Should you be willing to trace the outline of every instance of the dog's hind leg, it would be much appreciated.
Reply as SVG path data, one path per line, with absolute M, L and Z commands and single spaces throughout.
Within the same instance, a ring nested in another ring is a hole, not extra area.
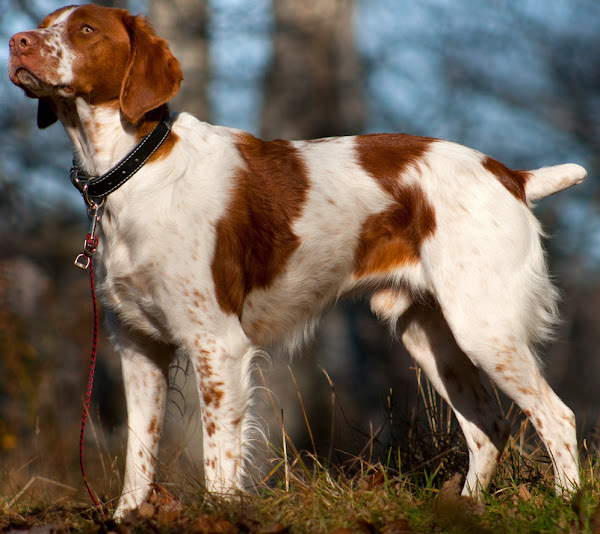
M 558 397 L 543 378 L 534 355 L 526 342 L 516 336 L 496 337 L 489 339 L 489 346 L 485 347 L 486 332 L 473 316 L 472 331 L 467 337 L 463 332 L 454 333 L 458 342 L 474 364 L 489 376 L 492 381 L 510 398 L 514 400 L 528 418 L 545 444 L 554 465 L 556 492 L 561 495 L 564 491 L 571 493 L 579 486 L 579 468 L 574 414 Z
M 415 361 L 419 365 L 442 398 L 452 407 L 464 434 L 469 452 L 469 467 L 463 490 L 463 495 L 470 495 L 476 498 L 489 486 L 501 453 L 509 436 L 510 427 L 503 415 L 497 400 L 492 396 L 484 383 L 485 379 L 479 371 L 458 347 L 448 326 L 436 304 L 433 301 L 429 303 L 416 303 L 401 317 L 399 325 L 403 343 Z
M 538 236 L 534 234 L 534 222 L 531 218 L 531 227 L 520 225 L 508 234 L 511 242 L 503 245 L 504 234 L 494 236 L 497 249 L 489 249 L 487 254 L 472 254 L 460 264 L 450 261 L 434 265 L 432 269 L 434 294 L 457 344 L 475 366 L 483 372 L 510 398 L 522 409 L 542 439 L 553 462 L 557 493 L 572 492 L 579 484 L 579 467 L 574 414 L 554 393 L 543 377 L 532 348 L 533 343 L 547 338 L 556 315 L 556 293 L 549 280 Z M 479 242 L 472 238 L 470 245 L 475 251 L 483 249 L 492 239 L 484 236 Z

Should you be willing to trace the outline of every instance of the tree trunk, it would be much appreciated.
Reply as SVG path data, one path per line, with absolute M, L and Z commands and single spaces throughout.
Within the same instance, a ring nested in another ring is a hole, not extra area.
M 172 51 L 181 64 L 184 77 L 180 91 L 173 101 L 173 108 L 187 111 L 193 114 L 201 120 L 207 120 L 209 115 L 207 101 L 207 82 L 209 69 L 208 54 L 207 21 L 208 13 L 206 0 L 174 0 L 170 2 L 166 2 L 159 0 L 149 0 L 149 19 L 159 36 L 169 41 Z
M 365 114 L 361 88 L 361 69 L 354 41 L 353 20 L 355 0 L 277 0 L 272 3 L 275 22 L 273 41 L 274 53 L 272 63 L 266 78 L 262 126 L 261 135 L 268 139 L 279 137 L 287 139 L 312 138 L 359 133 L 363 126 Z

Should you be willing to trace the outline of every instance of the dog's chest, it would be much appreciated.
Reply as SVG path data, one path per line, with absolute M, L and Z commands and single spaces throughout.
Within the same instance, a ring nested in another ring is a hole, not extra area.
M 193 232 L 185 231 L 180 224 L 168 224 L 155 218 L 138 225 L 136 221 L 116 221 L 116 217 L 103 222 L 98 253 L 101 295 L 106 308 L 128 327 L 169 343 L 173 337 L 173 326 L 190 319 L 184 314 L 192 305 L 186 301 L 195 292 L 207 293 L 206 273 L 209 268 L 207 257 L 203 252 L 210 248 L 210 243 L 206 248 L 201 246 L 191 249 L 191 243 L 200 243 L 200 237 Z M 207 241 L 205 234 L 202 241 Z
M 129 254 L 121 246 L 112 247 L 110 242 L 101 250 L 98 258 L 101 262 L 101 276 L 100 293 L 105 307 L 123 323 L 133 329 L 161 339 L 168 337 L 164 325 L 164 315 L 158 295 L 159 270 L 153 264 L 133 264 L 130 260 Z

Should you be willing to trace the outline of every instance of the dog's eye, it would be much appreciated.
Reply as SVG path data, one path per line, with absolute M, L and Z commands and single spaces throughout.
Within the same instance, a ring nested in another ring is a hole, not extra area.
M 81 28 L 81 33 L 84 34 L 89 34 L 93 32 L 94 30 L 92 27 L 85 25 Z

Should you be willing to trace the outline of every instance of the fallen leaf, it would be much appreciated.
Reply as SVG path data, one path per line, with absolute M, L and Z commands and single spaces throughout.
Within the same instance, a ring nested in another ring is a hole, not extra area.
M 485 505 L 470 498 L 461 496 L 462 478 L 461 474 L 455 474 L 450 480 L 443 483 L 434 505 L 434 515 L 436 520 L 442 527 L 447 527 L 459 525 L 467 529 L 475 528 L 475 516 L 482 515 L 485 511 Z M 484 531 L 482 528 L 478 531 Z
M 220 516 L 206 514 L 201 516 L 200 516 L 193 526 L 193 531 L 199 534 L 234 534 L 238 532 L 238 528 L 225 518 Z
M 155 518 L 158 523 L 162 525 L 168 525 L 178 520 L 180 516 L 180 511 L 175 509 L 173 510 L 161 510 L 156 512 Z
M 531 494 L 526 485 L 524 484 L 519 484 L 517 491 L 517 496 L 522 500 L 528 503 L 531 499 Z
M 171 511 L 175 510 L 181 513 L 183 506 L 177 497 L 176 497 L 163 486 L 155 483 L 150 486 L 152 486 L 153 492 L 149 500 L 150 503 L 153 504 L 157 512 L 166 511 Z
M 144 502 L 139 506 L 138 511 L 139 514 L 141 518 L 147 519 L 152 518 L 156 510 L 154 505 L 148 502 Z

